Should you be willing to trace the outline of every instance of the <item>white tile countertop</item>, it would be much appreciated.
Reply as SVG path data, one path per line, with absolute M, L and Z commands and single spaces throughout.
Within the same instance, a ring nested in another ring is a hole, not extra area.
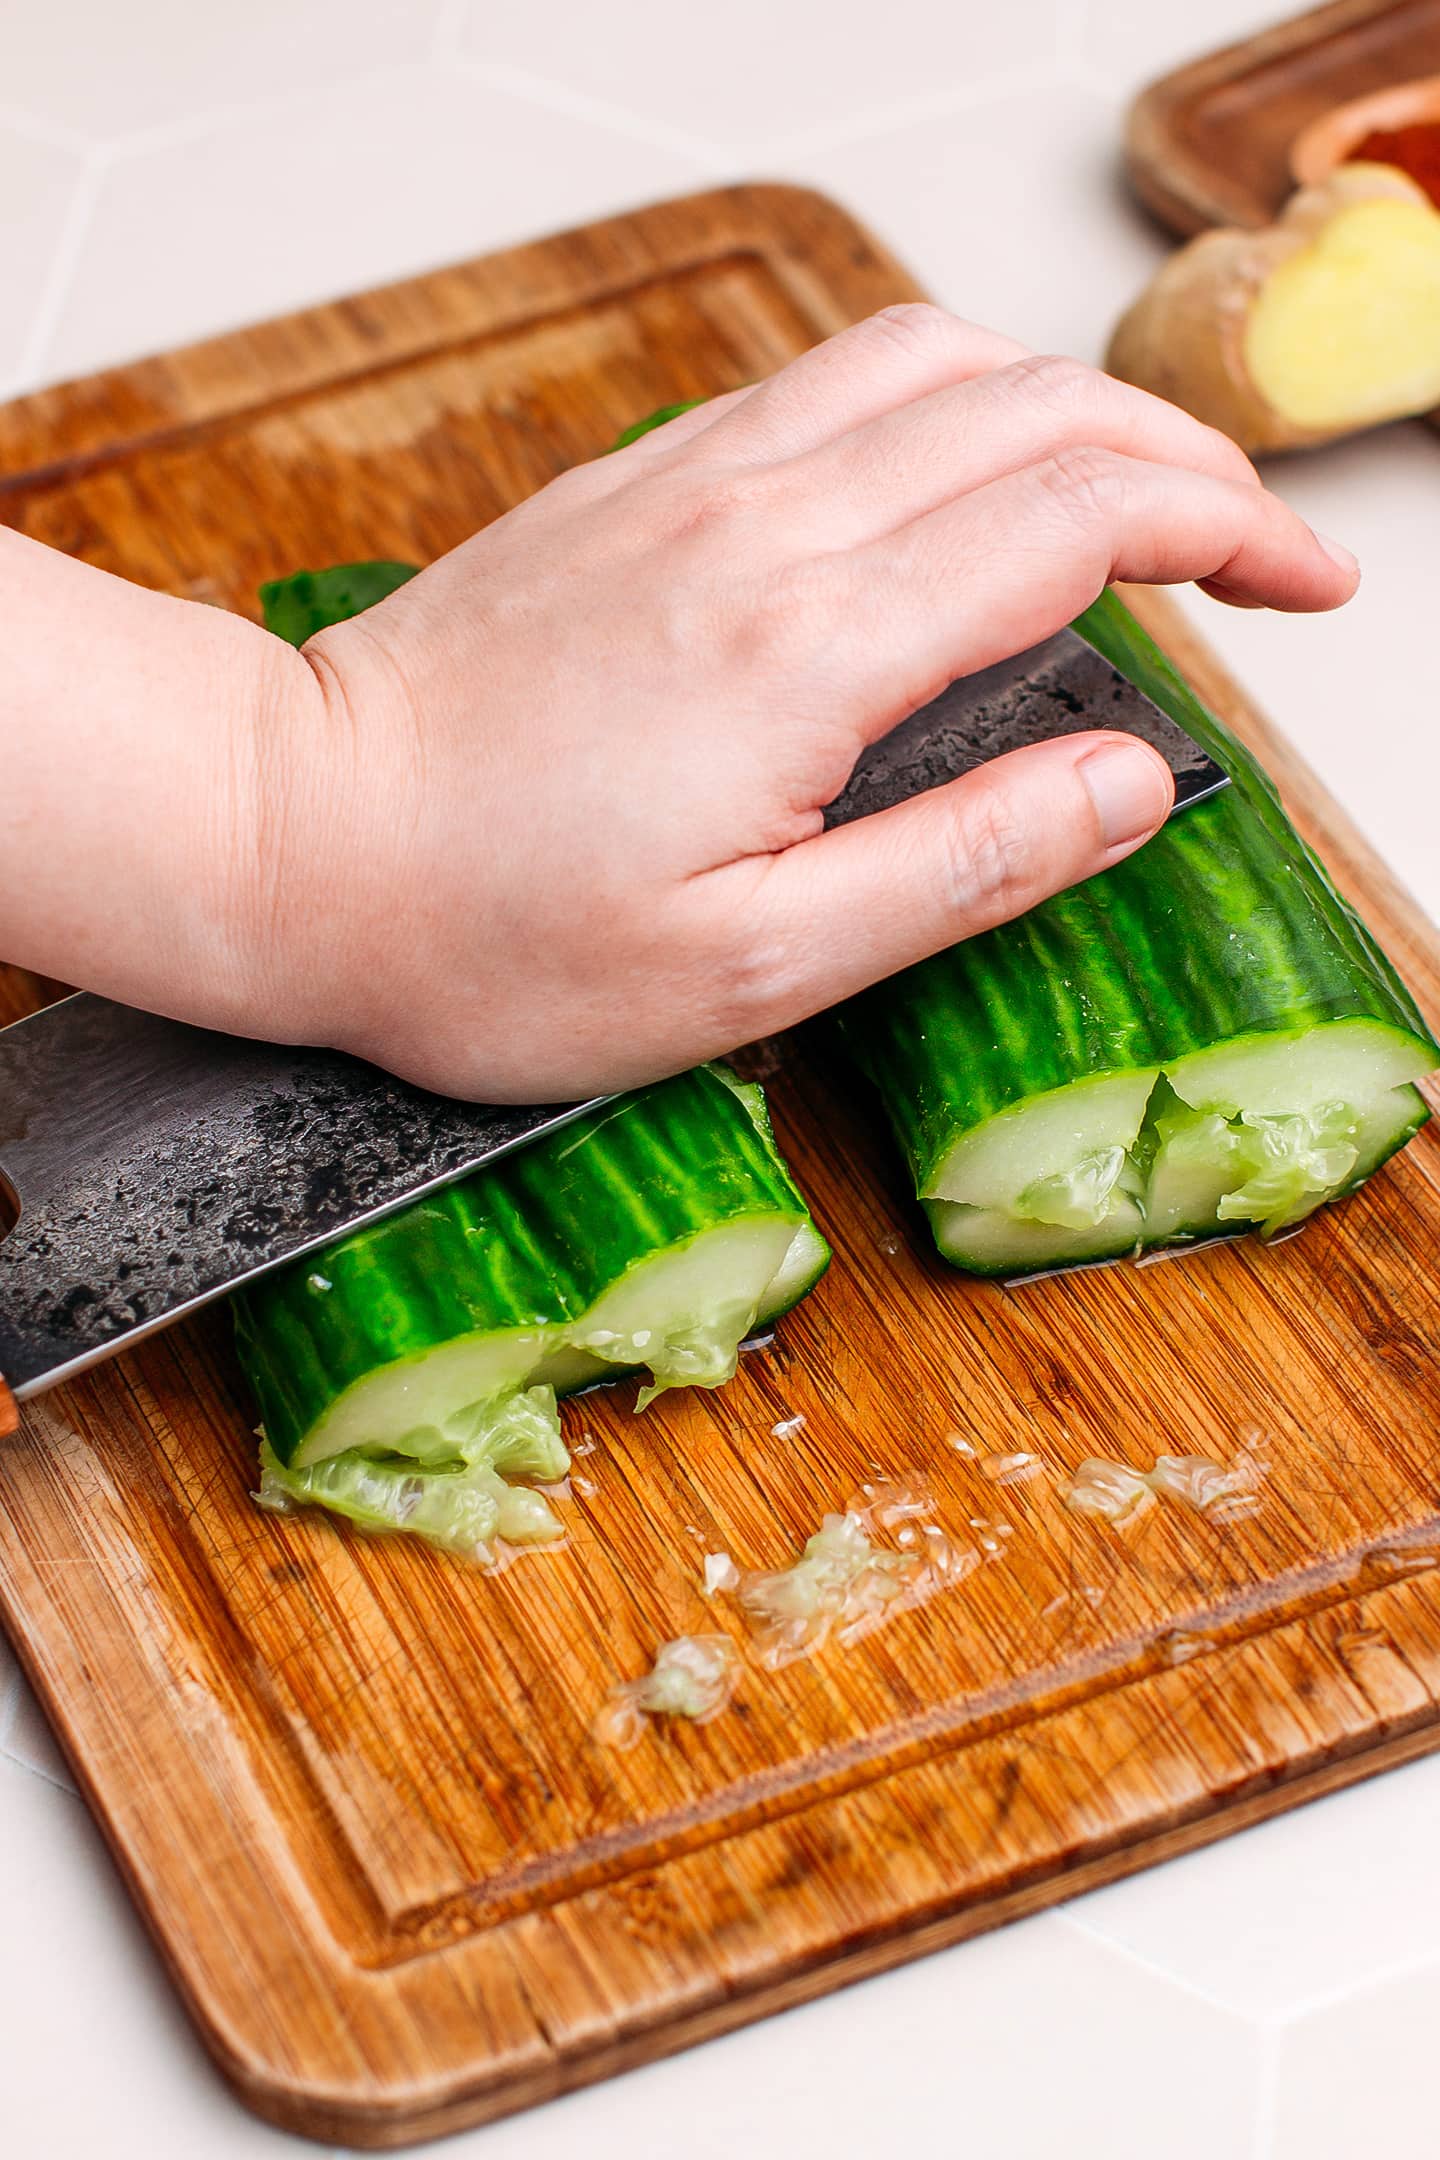
M 1273 17 L 1263 0 L 961 0 L 732 0 L 714 15 L 651 0 L 168 0 L 4 0 L 0 8 L 0 395 L 721 178 L 790 177 L 829 190 L 878 230 L 946 303 L 1040 345 L 1089 357 L 1166 244 L 1127 200 L 1116 171 L 1123 105 L 1152 74 Z M 437 2150 L 462 2160 L 869 2153 L 1068 2154 L 1103 2160 L 1331 2160 L 1434 2142 L 1431 2051 L 1440 2013 L 1440 1872 L 1432 1859 L 1440 1760 L 1430 1760 L 1004 1931 Z M 241 2160 L 309 2149 L 243 2114 L 207 2067 L 8 1653 L 0 1646 L 0 2150 L 8 2160 Z M 1356 548 L 1367 574 L 1359 599 L 1338 617 L 1300 621 L 1189 602 L 1205 631 L 1426 905 L 1440 916 L 1440 743 L 1430 639 L 1440 518 L 1440 439 L 1416 424 L 1274 466 L 1271 477 L 1314 523 Z

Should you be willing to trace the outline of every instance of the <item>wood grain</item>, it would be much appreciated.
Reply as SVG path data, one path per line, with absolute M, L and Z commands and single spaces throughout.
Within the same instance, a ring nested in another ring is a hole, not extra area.
M 267 2116 L 325 2139 L 380 2148 L 461 2127 L 661 2054 L 1062 1897 L 1432 1747 L 1440 1736 L 1440 1542 L 1434 1257 L 1440 1240 L 1440 1146 L 1428 1131 L 1393 1169 L 1282 1249 L 1236 1244 L 1177 1265 L 1086 1273 L 1012 1292 L 956 1277 L 934 1261 L 886 1138 L 818 1042 L 782 1043 L 770 1089 L 782 1140 L 838 1251 L 827 1281 L 721 1394 L 670 1395 L 640 1420 L 619 1388 L 568 1405 L 570 1438 L 594 1437 L 565 1503 L 569 1544 L 487 1576 L 421 1551 L 255 1510 L 252 1412 L 215 1310 L 31 1405 L 0 1457 L 0 1596 L 9 1629 L 191 2012 L 236 2092 Z M 787 190 L 748 187 L 676 203 L 55 392 L 0 412 L 0 515 L 42 538 L 163 588 L 250 610 L 261 577 L 359 554 L 428 558 L 660 403 L 737 385 L 914 284 L 833 205 Z M 878 1467 L 931 1480 L 940 1519 L 960 1539 L 1003 1519 L 1000 1554 L 946 1594 L 850 1647 L 769 1675 L 751 1662 L 731 1713 L 617 1755 L 589 1736 L 601 1699 L 677 1631 L 742 1627 L 697 1588 L 703 1549 L 777 1565 Z M 1306 770 L 1156 598 L 1146 617 L 1279 775 L 1295 814 L 1440 1014 L 1436 938 Z M 1253 1428 L 1272 1466 L 1258 1513 L 1227 1527 L 1161 1504 L 1123 1534 L 1065 1510 L 1064 1483 L 1085 1455 L 1231 1454 Z M 978 1458 L 1023 1448 L 1042 1463 L 1031 1483 L 997 1487 Z M 11 976 L 12 1009 L 37 992 Z
M 1128 175 L 1145 204 L 1168 226 L 1187 236 L 1210 225 L 1258 226 L 1270 222 L 1294 187 L 1289 161 L 1291 144 L 1305 126 L 1340 103 L 1440 69 L 1440 0 L 1336 0 L 1186 65 L 1149 86 L 1132 105 L 1127 124 L 1126 152 Z

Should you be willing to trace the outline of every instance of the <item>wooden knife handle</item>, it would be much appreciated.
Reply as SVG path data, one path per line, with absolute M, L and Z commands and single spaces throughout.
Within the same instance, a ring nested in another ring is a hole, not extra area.
M 0 1441 L 17 1431 L 19 1423 L 19 1406 L 4 1379 L 0 1374 Z

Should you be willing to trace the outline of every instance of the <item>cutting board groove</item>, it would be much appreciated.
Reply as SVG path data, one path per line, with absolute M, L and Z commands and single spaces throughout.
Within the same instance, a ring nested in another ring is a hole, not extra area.
M 0 1601 L 9 1630 L 205 2041 L 242 2098 L 273 2119 L 328 2140 L 381 2148 L 463 2126 L 648 2059 L 1106 1880 L 1429 1749 L 1440 1739 L 1439 1406 L 1432 1269 L 1440 1241 L 1440 1149 L 1428 1132 L 1394 1169 L 1280 1251 L 1235 1245 L 1171 1267 L 1083 1274 L 1013 1292 L 963 1281 L 935 1263 L 872 1110 L 805 1034 L 776 1046 L 771 1092 L 781 1138 L 838 1251 L 830 1277 L 722 1394 L 671 1396 L 638 1421 L 622 1388 L 568 1405 L 568 1434 L 594 1438 L 565 1501 L 569 1544 L 494 1574 L 253 1508 L 253 1418 L 217 1311 L 30 1405 L 0 1453 Z M 676 202 L 31 398 L 0 411 L 0 516 L 37 537 L 163 589 L 254 612 L 257 584 L 287 569 L 368 554 L 427 560 L 661 403 L 750 381 L 833 329 L 917 288 L 838 208 L 803 192 L 756 186 Z M 588 1727 L 605 1693 L 681 1629 L 743 1629 L 697 1589 L 702 1549 L 775 1566 L 876 1469 L 930 1478 L 947 1529 L 1006 1519 L 1004 1555 L 861 1643 L 769 1675 L 749 1662 L 736 1706 L 710 1727 L 653 1734 L 630 1755 L 599 1748 Z M 1435 934 L 1316 783 L 1162 601 L 1142 597 L 1146 618 L 1272 768 L 1304 829 L 1439 1013 Z M 1258 1514 L 1225 1528 L 1164 1505 L 1122 1533 L 1066 1512 L 1063 1485 L 1086 1454 L 1233 1453 L 1254 1426 L 1272 1463 Z M 1025 1447 L 1044 1464 L 1033 1484 L 999 1488 L 947 1441 L 959 1429 L 980 1453 Z M 13 1018 L 59 987 L 0 969 L 0 1014 Z

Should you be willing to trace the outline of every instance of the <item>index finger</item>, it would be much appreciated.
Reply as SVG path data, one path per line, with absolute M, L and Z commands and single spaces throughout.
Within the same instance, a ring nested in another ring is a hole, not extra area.
M 704 433 L 704 448 L 749 463 L 766 464 L 785 460 L 821 446 L 901 406 L 1026 358 L 1030 348 L 930 305 L 917 303 L 889 307 L 812 348 L 759 384 Z

